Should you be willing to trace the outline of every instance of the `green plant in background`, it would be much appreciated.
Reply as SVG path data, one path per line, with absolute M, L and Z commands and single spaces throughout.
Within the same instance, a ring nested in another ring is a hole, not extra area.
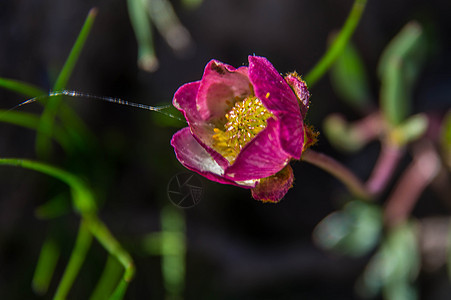
M 66 299 L 77 277 L 91 247 L 93 236 L 104 248 L 109 253 L 104 270 L 89 299 L 122 299 L 135 272 L 134 264 L 130 255 L 114 237 L 103 222 L 97 217 L 97 210 L 100 202 L 91 187 L 76 174 L 80 173 L 85 177 L 90 175 L 77 166 L 73 171 L 65 170 L 51 166 L 50 164 L 18 158 L 0 158 L 0 165 L 12 166 L 25 168 L 49 175 L 67 184 L 71 189 L 72 209 L 68 203 L 66 195 L 60 194 L 38 207 L 35 212 L 36 217 L 46 220 L 55 218 L 66 214 L 73 210 L 81 216 L 78 234 L 68 264 L 55 292 L 54 299 Z M 44 108 L 41 115 L 17 111 L 0 111 L 0 121 L 28 128 L 37 131 L 36 152 L 43 160 L 49 160 L 52 152 L 52 140 L 56 141 L 63 149 L 69 161 L 85 160 L 93 154 L 97 160 L 98 145 L 96 139 L 82 121 L 66 103 L 61 101 L 62 93 L 74 68 L 92 27 L 97 13 L 97 9 L 92 9 L 89 14 L 71 51 L 53 87 L 52 97 L 45 97 L 46 92 L 38 87 L 16 80 L 0 78 L 0 86 L 4 88 L 41 102 Z M 183 292 L 185 242 L 183 226 L 183 217 L 176 211 L 167 208 L 162 210 L 162 230 L 159 242 L 161 249 L 158 253 L 148 253 L 161 255 L 163 261 L 162 270 L 168 295 L 177 296 Z M 58 261 L 61 257 L 59 243 L 50 233 L 42 246 L 32 282 L 34 292 L 41 295 L 47 294 Z M 156 122 L 170 126 L 181 125 L 176 116 L 166 121 L 156 117 Z M 174 109 L 166 115 L 172 116 L 178 112 Z M 175 249 L 181 249 L 176 254 Z
M 157 70 L 159 65 L 155 51 L 153 42 L 152 23 L 165 39 L 169 46 L 173 49 L 176 54 L 183 55 L 187 54 L 193 46 L 191 37 L 187 29 L 180 22 L 171 4 L 168 0 L 127 0 L 129 16 L 134 30 L 138 45 L 138 66 L 145 71 L 152 72 Z M 186 7 L 193 8 L 198 6 L 203 0 L 186 0 L 182 2 Z
M 415 22 L 408 23 L 383 51 L 379 62 L 378 73 L 381 83 L 378 109 L 373 103 L 365 68 L 356 47 L 349 42 L 366 6 L 366 0 L 356 0 L 343 27 L 332 41 L 324 56 L 305 78 L 311 88 L 330 68 L 331 81 L 338 97 L 362 116 L 361 120 L 351 123 L 339 114 L 329 115 L 324 122 L 324 132 L 331 144 L 340 150 L 355 154 L 373 140 L 381 143 L 380 155 L 368 180 L 364 183 L 344 166 L 330 157 L 308 150 L 301 158 L 327 171 L 342 181 L 350 193 L 342 209 L 327 216 L 318 225 L 313 233 L 315 242 L 325 249 L 353 256 L 363 256 L 375 251 L 356 286 L 359 294 L 373 297 L 381 292 L 387 300 L 414 299 L 418 296 L 414 284 L 419 271 L 418 225 L 421 221 L 411 219 L 410 214 L 419 196 L 445 166 L 451 170 L 451 112 L 447 114 L 443 122 L 439 141 L 431 141 L 425 134 L 429 124 L 425 114 L 412 114 L 411 103 L 415 85 L 428 50 L 422 26 Z M 0 164 L 30 169 L 50 176 L 68 185 L 70 189 L 71 203 L 65 194 L 58 194 L 36 209 L 35 214 L 39 219 L 51 219 L 74 211 L 81 217 L 78 233 L 69 261 L 56 289 L 54 299 L 65 299 L 79 274 L 94 237 L 107 252 L 108 257 L 103 271 L 89 299 L 122 299 L 135 272 L 135 267 L 131 256 L 100 219 L 97 214 L 102 202 L 89 183 L 94 175 L 77 163 L 98 150 L 96 139 L 72 109 L 58 97 L 46 98 L 42 115 L 13 111 L 0 111 L 0 121 L 32 129 L 37 131 L 36 152 L 41 161 L 16 158 L 0 158 Z M 188 31 L 181 25 L 167 0 L 128 0 L 129 15 L 138 41 L 138 63 L 143 70 L 152 71 L 159 67 L 153 44 L 152 22 L 175 51 L 185 52 L 192 44 Z M 147 255 L 161 256 L 161 268 L 166 296 L 172 299 L 182 298 L 185 285 L 186 226 L 183 212 L 172 207 L 164 207 L 160 213 L 161 231 L 145 235 L 140 244 Z M 33 290 L 39 294 L 47 293 L 58 261 L 62 256 L 58 240 L 50 233 L 43 242 L 32 283 Z M 55 91 L 64 90 L 94 22 L 96 12 L 95 8 L 90 13 L 53 87 Z M 0 86 L 32 98 L 47 94 L 42 89 L 16 80 L 0 78 Z M 412 161 L 399 178 L 382 207 L 378 200 L 385 192 L 402 157 L 408 150 L 412 153 Z M 52 140 L 59 144 L 67 156 L 67 166 L 58 168 L 51 165 Z M 194 7 L 202 1 L 184 0 L 187 6 Z M 175 126 L 174 119 L 162 125 Z M 440 149 L 436 149 L 434 142 L 440 145 Z
M 45 163 L 23 159 L 5 158 L 0 158 L 0 165 L 7 165 L 31 169 L 51 176 L 62 181 L 70 187 L 72 199 L 73 208 L 81 217 L 79 232 L 68 264 L 55 293 L 54 299 L 65 299 L 77 276 L 91 245 L 92 237 L 96 238 L 112 257 L 120 263 L 125 270 L 122 279 L 111 285 L 109 290 L 104 288 L 102 295 L 94 293 L 92 299 L 103 299 L 107 295 L 111 294 L 110 299 L 121 299 L 125 293 L 128 285 L 134 274 L 134 265 L 132 259 L 110 232 L 106 226 L 96 215 L 98 203 L 91 188 L 75 174 L 52 166 Z M 72 159 L 80 152 L 87 151 L 88 146 L 90 151 L 95 144 L 91 134 L 75 113 L 65 104 L 60 102 L 57 96 L 44 103 L 44 111 L 41 116 L 17 111 L 0 113 L 1 121 L 37 130 L 37 152 L 39 156 L 46 158 L 51 157 L 51 139 L 55 139 Z M 50 235 L 43 244 L 33 279 L 33 288 L 37 294 L 45 294 L 49 287 L 60 252 L 58 243 Z M 80 53 L 85 43 L 95 18 L 97 10 L 91 10 L 68 58 L 53 88 L 59 90 L 64 88 L 76 63 Z M 52 218 L 68 212 L 68 208 L 64 203 L 66 197 L 57 197 L 36 209 L 36 215 L 42 218 Z M 34 86 L 18 81 L 1 78 L 0 85 L 7 89 L 20 93 L 28 97 L 35 97 L 45 95 L 44 91 Z M 58 115 L 63 124 L 55 124 L 54 120 Z M 103 276 L 109 276 L 108 272 Z
M 6 165 L 27 168 L 49 175 L 70 186 L 73 208 L 81 217 L 79 230 L 72 253 L 65 271 L 56 290 L 54 299 L 65 299 L 78 275 L 94 237 L 107 251 L 109 255 L 103 272 L 92 294 L 90 299 L 121 299 L 124 295 L 128 285 L 134 274 L 134 265 L 131 257 L 114 237 L 96 214 L 99 203 L 90 187 L 74 173 L 40 162 L 30 160 L 13 158 L 0 158 L 0 165 Z M 76 160 L 79 155 L 96 151 L 96 140 L 75 113 L 58 97 L 50 97 L 44 104 L 44 110 L 41 116 L 16 111 L 0 112 L 0 120 L 9 123 L 37 130 L 36 150 L 39 157 L 47 160 L 52 156 L 51 139 L 57 141 L 66 152 L 70 160 Z M 161 0 L 137 1 L 128 1 L 131 20 L 137 36 L 139 47 L 138 59 L 140 66 L 149 71 L 154 70 L 158 64 L 154 52 L 149 20 L 152 20 L 174 50 L 184 52 L 191 43 L 188 32 L 180 25 L 169 3 Z M 162 255 L 162 271 L 167 295 L 171 297 L 181 297 L 184 285 L 186 243 L 185 238 L 184 219 L 180 212 L 166 207 L 161 214 L 162 232 L 149 235 L 144 241 L 144 248 L 147 253 Z M 50 284 L 60 253 L 59 245 L 53 237 L 49 236 L 43 243 L 32 284 L 36 293 L 45 294 Z M 329 66 L 342 50 L 354 30 L 363 10 L 366 1 L 357 0 L 341 35 L 312 73 L 318 77 L 322 76 Z M 66 85 L 92 27 L 97 12 L 94 8 L 89 14 L 68 58 L 53 87 L 54 91 L 63 91 Z M 36 209 L 36 217 L 50 219 L 67 213 L 71 210 L 65 203 L 66 196 L 60 194 Z M 0 86 L 32 98 L 47 94 L 39 88 L 19 81 L 1 78 Z M 361 188 L 355 178 L 349 172 L 348 179 L 351 190 Z M 187 6 L 197 6 L 201 1 L 186 1 Z M 119 264 L 125 270 L 121 280 Z
M 424 113 L 411 115 L 412 97 L 416 83 L 427 53 L 427 40 L 421 25 L 416 22 L 409 22 L 387 46 L 381 56 L 378 68 L 378 74 L 381 81 L 379 109 L 374 107 L 365 69 L 357 50 L 352 44 L 348 44 L 345 50 L 332 67 L 330 77 L 337 96 L 363 116 L 361 120 L 349 123 L 340 114 L 333 114 L 324 119 L 324 131 L 328 139 L 337 149 L 351 153 L 359 151 L 371 141 L 378 140 L 382 146 L 379 157 L 373 170 L 365 185 L 367 191 L 373 196 L 368 199 L 375 203 L 348 202 L 341 211 L 335 212 L 325 218 L 317 227 L 314 234 L 317 244 L 324 248 L 350 255 L 365 255 L 377 246 L 377 250 L 357 284 L 358 293 L 367 297 L 374 297 L 381 291 L 385 299 L 418 299 L 418 294 L 413 284 L 418 274 L 420 266 L 418 221 L 411 220 L 410 215 L 416 202 L 426 187 L 441 174 L 440 150 L 434 148 L 432 139 L 425 135 L 428 125 L 428 119 Z M 385 192 L 404 153 L 410 150 L 412 161 L 399 178 L 383 207 L 375 202 Z M 449 125 L 445 117 L 442 133 L 442 145 L 446 144 Z M 442 148 L 442 157 L 446 159 L 448 151 Z

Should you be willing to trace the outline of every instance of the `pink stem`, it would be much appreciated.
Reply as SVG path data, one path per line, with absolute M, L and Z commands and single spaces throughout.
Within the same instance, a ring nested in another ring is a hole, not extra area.
M 361 180 L 356 177 L 350 170 L 340 163 L 332 158 L 324 154 L 316 152 L 308 148 L 302 155 L 302 160 L 306 161 L 324 170 L 334 176 L 338 179 L 348 188 L 351 193 L 360 198 L 366 199 L 370 199 L 371 196 L 366 189 Z
M 441 167 L 438 156 L 432 145 L 423 143 L 414 155 L 414 159 L 404 173 L 396 186 L 394 191 L 387 201 L 385 209 L 385 220 L 388 226 L 393 226 L 407 219 L 414 206 L 422 192 L 439 172 Z
M 366 184 L 367 190 L 372 194 L 378 194 L 382 192 L 385 188 L 387 184 L 392 177 L 400 159 L 404 151 L 400 148 L 392 144 L 386 143 L 382 143 L 382 149 L 375 166 Z

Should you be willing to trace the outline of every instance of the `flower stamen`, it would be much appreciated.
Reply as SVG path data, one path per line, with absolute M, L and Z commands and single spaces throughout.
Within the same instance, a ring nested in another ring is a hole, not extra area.
M 233 164 L 238 154 L 243 148 L 247 144 L 260 132 L 267 127 L 267 119 L 274 115 L 266 109 L 261 100 L 254 96 L 250 96 L 241 101 L 237 101 L 228 113 L 224 114 L 227 120 L 222 129 L 214 128 L 213 143 L 213 147 L 217 151 Z

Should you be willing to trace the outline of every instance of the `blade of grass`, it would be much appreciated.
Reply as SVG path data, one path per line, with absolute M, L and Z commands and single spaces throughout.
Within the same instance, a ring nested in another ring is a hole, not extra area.
M 73 47 L 53 87 L 53 90 L 62 90 L 66 85 L 78 59 L 88 36 L 90 32 L 97 13 L 97 9 L 93 7 L 90 11 Z M 44 111 L 41 117 L 41 121 L 38 134 L 36 140 L 36 151 L 41 157 L 45 157 L 49 155 L 51 150 L 51 144 L 48 136 L 40 133 L 42 131 L 52 131 L 55 117 L 59 106 L 60 98 L 58 97 L 53 97 L 46 103 Z
M 68 263 L 62 278 L 57 288 L 55 295 L 53 299 L 56 300 L 65 300 L 75 280 L 85 259 L 92 242 L 92 235 L 84 219 L 82 219 L 80 225 L 78 235 L 76 240 L 75 245 Z
M 92 233 L 103 247 L 112 255 L 118 260 L 125 270 L 123 277 L 110 298 L 117 300 L 122 299 L 123 295 L 124 295 L 130 281 L 132 280 L 135 273 L 135 268 L 134 263 L 131 257 L 128 252 L 124 250 L 108 229 L 103 222 L 101 222 L 95 214 L 88 214 L 90 215 L 85 215 L 85 219 L 89 222 L 89 227 Z
M 108 295 L 112 294 L 112 293 L 120 278 L 122 272 L 122 268 L 115 257 L 109 255 L 107 259 L 105 267 L 103 272 L 89 300 L 104 300 L 108 299 Z
M 5 165 L 21 167 L 43 173 L 60 180 L 70 186 L 74 208 L 83 215 L 96 212 L 96 206 L 94 196 L 90 189 L 83 180 L 69 172 L 44 163 L 25 159 L 11 158 L 0 158 L 0 165 Z
M 37 207 L 34 212 L 35 217 L 39 219 L 44 220 L 53 219 L 70 213 L 72 209 L 71 208 L 69 200 L 66 193 L 61 193 L 51 198 L 51 199 Z
M 67 105 L 61 105 L 59 110 L 61 114 L 61 120 L 64 126 L 71 141 L 75 145 L 77 145 L 78 149 L 91 153 L 96 150 L 97 141 L 95 137 L 86 125 L 74 111 Z
M 26 96 L 31 98 L 46 94 L 46 92 L 40 88 L 31 84 L 27 83 L 17 80 L 4 78 L 0 77 L 0 87 L 2 87 L 6 89 Z
M 74 140 L 74 145 L 78 145 L 80 150 L 85 149 L 92 149 L 95 144 L 95 139 L 86 126 L 80 119 L 68 106 L 64 104 L 60 107 L 63 122 L 66 126 L 70 139 Z M 0 86 L 11 91 L 24 95 L 29 98 L 34 98 L 46 95 L 47 93 L 42 89 L 33 85 L 16 80 L 3 78 L 0 78 Z M 58 129 L 59 137 L 63 140 L 67 141 L 66 145 L 68 145 L 69 141 L 62 130 Z M 73 147 L 64 147 L 66 154 Z M 37 129 L 40 122 L 29 128 Z M 0 111 L 0 120 L 1 120 L 5 111 Z M 16 116 L 12 115 L 10 120 L 15 121 Z M 50 131 L 46 131 L 50 138 L 51 136 Z M 55 136 L 58 134 L 55 131 Z M 18 119 L 17 122 L 21 122 Z M 56 141 L 58 138 L 55 137 Z
M 337 37 L 320 60 L 309 73 L 305 76 L 305 80 L 309 86 L 314 85 L 327 71 L 335 61 L 342 52 L 355 30 L 359 22 L 367 1 L 365 0 L 355 0 L 354 4 L 348 17 L 344 25 L 337 36 Z
M 0 122 L 3 122 L 35 130 L 39 127 L 40 119 L 37 115 L 31 113 L 21 112 L 12 111 L 0 110 Z M 56 142 L 58 142 L 67 153 L 71 153 L 73 151 L 73 147 L 71 146 L 71 142 L 62 128 L 58 126 L 56 126 L 53 131 L 53 136 Z M 50 137 L 52 132 L 43 130 L 41 133 L 46 135 Z
M 185 282 L 185 267 L 186 263 L 185 258 L 186 252 L 185 219 L 182 211 L 170 206 L 165 206 L 161 212 L 161 225 L 163 233 L 165 233 L 161 241 L 162 261 L 161 261 L 164 284 L 166 291 L 166 297 L 169 299 L 181 299 L 183 293 Z
M 32 281 L 32 285 L 34 292 L 40 295 L 44 295 L 47 291 L 53 275 L 60 253 L 59 247 L 53 238 L 50 237 L 45 240 L 41 249 L 38 261 Z

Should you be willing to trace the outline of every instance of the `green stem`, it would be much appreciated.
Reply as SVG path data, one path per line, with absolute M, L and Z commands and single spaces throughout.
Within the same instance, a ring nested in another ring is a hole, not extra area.
M 357 178 L 350 170 L 340 163 L 332 158 L 324 154 L 318 153 L 308 148 L 302 155 L 302 160 L 306 161 L 324 170 L 334 176 L 342 182 L 348 189 L 355 196 L 360 198 L 369 200 L 371 196 L 360 179 Z
M 63 278 L 60 290 L 55 297 L 62 295 L 63 299 L 66 292 L 67 295 L 68 290 L 73 282 L 72 276 L 78 272 L 76 267 L 80 260 L 82 251 L 88 243 L 88 239 L 93 235 L 107 251 L 119 261 L 125 270 L 123 278 L 119 283 L 110 299 L 122 299 L 128 286 L 134 275 L 135 271 L 134 263 L 129 253 L 125 251 L 119 243 L 114 237 L 103 222 L 99 220 L 95 212 L 95 202 L 93 194 L 87 185 L 78 177 L 64 170 L 42 163 L 25 159 L 9 158 L 0 158 L 0 165 L 5 165 L 21 167 L 41 172 L 56 178 L 68 184 L 71 188 L 73 201 L 76 208 L 82 215 L 82 220 L 75 248 L 65 274 L 68 279 Z
M 98 219 L 97 215 L 93 214 L 87 214 L 83 216 L 89 224 L 90 230 L 99 242 L 111 255 L 115 256 L 124 268 L 125 272 L 123 279 L 127 282 L 131 281 L 134 275 L 135 271 L 134 264 L 132 259 L 130 255 L 123 249 L 119 243 L 114 237 L 104 223 Z
M 82 219 L 80 226 L 78 235 L 68 264 L 61 280 L 55 293 L 54 300 L 66 299 L 67 295 L 75 280 L 86 257 L 88 251 L 90 247 L 92 240 L 92 235 L 87 224 L 87 222 Z
M 121 275 L 122 271 L 122 266 L 119 264 L 117 259 L 113 256 L 109 255 L 106 262 L 104 269 L 100 278 L 92 294 L 91 295 L 90 300 L 102 300 L 107 299 L 107 295 L 110 295 L 113 291 L 114 288 L 117 284 Z
M 68 172 L 50 165 L 30 160 L 13 158 L 0 158 L 0 165 L 7 165 L 21 167 L 37 171 L 48 175 L 58 179 L 64 182 L 71 187 L 72 196 L 75 208 L 82 214 L 95 212 L 96 206 L 93 195 L 90 190 L 80 178 Z
M 310 72 L 305 76 L 305 80 L 309 86 L 314 85 L 327 71 L 335 61 L 342 52 L 355 30 L 359 22 L 367 1 L 365 0 L 355 0 L 354 4 L 348 17 L 343 27 L 334 41 L 327 51 L 320 60 Z
M 153 41 L 152 27 L 149 19 L 147 15 L 144 1 L 138 0 L 127 0 L 129 15 L 132 26 L 134 30 L 138 45 L 138 66 L 144 70 L 151 72 L 155 71 L 158 67 L 158 60 L 155 53 Z
M 125 270 L 122 280 L 120 281 L 115 290 L 111 296 L 110 299 L 118 300 L 122 299 L 128 286 L 130 281 L 132 280 L 135 273 L 135 268 L 134 263 L 129 253 L 124 250 L 108 229 L 103 222 L 100 221 L 96 215 L 92 214 L 93 215 L 85 215 L 84 217 L 89 223 L 89 228 L 91 232 L 105 249 L 118 260 Z

